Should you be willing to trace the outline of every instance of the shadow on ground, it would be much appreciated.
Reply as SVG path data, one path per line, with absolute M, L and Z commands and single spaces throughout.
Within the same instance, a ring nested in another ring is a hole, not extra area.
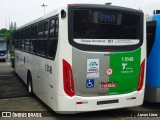
M 21 97 L 29 96 L 29 93 L 28 93 L 25 85 L 20 79 L 16 74 L 15 76 L 14 69 L 12 69 L 9 63 L 0 62 L 0 99 L 8 98 Z

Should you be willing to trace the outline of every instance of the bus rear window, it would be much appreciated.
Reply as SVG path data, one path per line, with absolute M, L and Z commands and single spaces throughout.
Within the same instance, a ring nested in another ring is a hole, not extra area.
M 68 27 L 69 33 L 69 41 L 71 45 L 79 49 L 87 51 L 104 51 L 108 50 L 117 51 L 123 51 L 134 50 L 142 46 L 143 40 L 143 25 L 144 21 L 143 17 L 143 12 L 139 12 L 135 10 L 123 9 L 118 8 L 113 10 L 114 9 L 106 9 L 108 8 L 101 9 L 95 8 L 97 9 L 91 8 L 92 9 L 77 8 L 69 7 L 69 12 L 68 16 L 69 22 L 69 29 Z
M 7 42 L 5 41 L 0 41 L 0 51 L 6 51 L 7 49 Z
M 155 40 L 156 30 L 156 26 L 157 22 L 155 21 L 149 21 L 151 22 L 147 22 L 147 55 L 148 57 L 151 51 Z
M 74 13 L 74 38 L 91 39 L 140 39 L 140 16 L 135 14 L 121 13 L 112 12 L 104 11 L 83 10 L 82 10 L 75 10 Z

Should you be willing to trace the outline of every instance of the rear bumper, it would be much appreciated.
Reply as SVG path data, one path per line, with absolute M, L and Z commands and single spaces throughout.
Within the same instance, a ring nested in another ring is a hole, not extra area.
M 58 103 L 56 112 L 61 113 L 69 114 L 74 113 L 84 112 L 93 111 L 105 110 L 112 109 L 122 108 L 129 107 L 138 106 L 143 104 L 144 92 L 144 90 L 140 91 L 141 92 L 136 91 L 128 94 L 120 95 L 107 96 L 93 97 L 85 97 L 77 96 L 71 97 L 65 96 L 61 96 L 57 97 L 59 98 L 57 102 Z M 110 103 L 97 105 L 97 102 L 102 101 L 115 101 L 113 100 L 118 100 L 118 102 L 116 103 Z M 75 104 L 78 102 L 83 102 L 83 104 Z M 134 97 L 135 98 L 136 96 L 136 99 L 130 99 Z
M 6 53 L 4 56 L 0 56 L 0 59 L 7 59 L 8 57 L 8 55 Z
M 9 57 L 6 57 L 0 56 L 1 61 L 3 59 L 7 59 Z

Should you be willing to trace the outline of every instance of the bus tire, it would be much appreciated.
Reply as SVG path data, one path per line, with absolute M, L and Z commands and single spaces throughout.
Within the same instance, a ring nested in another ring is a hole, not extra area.
M 30 71 L 27 76 L 27 89 L 30 95 L 34 94 L 33 93 L 32 78 L 32 77 L 30 73 Z

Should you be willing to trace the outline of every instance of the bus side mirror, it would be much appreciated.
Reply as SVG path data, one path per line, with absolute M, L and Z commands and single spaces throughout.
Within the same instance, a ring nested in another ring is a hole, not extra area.
M 66 18 L 66 14 L 65 10 L 61 10 L 61 18 Z

